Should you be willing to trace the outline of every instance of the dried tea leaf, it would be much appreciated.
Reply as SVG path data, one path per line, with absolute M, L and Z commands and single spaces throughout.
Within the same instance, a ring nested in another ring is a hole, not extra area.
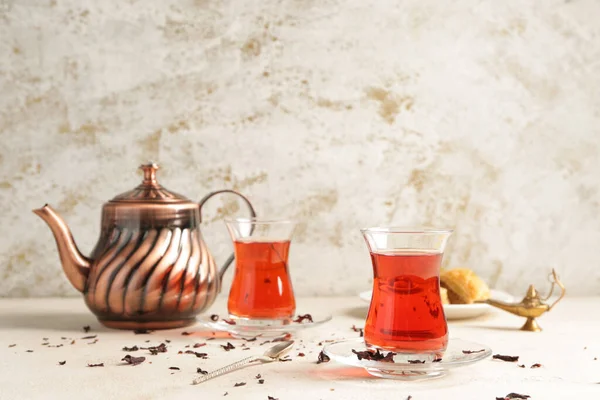
M 80 338 L 83 339 L 94 339 L 98 336 L 96 335 L 90 335 L 92 336 L 87 336 Z
M 59 361 L 58 364 L 61 365 L 65 365 L 66 363 L 66 361 Z
M 135 331 L 134 329 L 134 334 L 149 334 L 153 331 L 146 329 L 136 329 Z
M 92 328 L 88 325 L 84 326 L 82 327 L 84 328 L 82 328 L 84 332 L 84 333 L 88 333 L 91 329 Z
M 104 367 L 104 363 L 100 363 L 92 364 L 88 363 L 87 366 L 90 367 Z
M 238 382 L 240 383 L 235 383 L 234 386 L 235 387 L 245 386 L 246 384 L 246 382 Z
M 127 347 L 125 346 L 121 349 L 124 351 L 132 352 L 133 351 L 137 351 L 139 350 L 138 346 L 135 345 L 131 347 Z
M 201 347 L 206 346 L 206 343 L 195 343 L 193 346 L 193 348 L 197 348 Z
M 536 363 L 530 366 L 532 367 L 529 368 L 539 368 L 543 366 L 539 363 Z
M 208 371 L 204 370 L 202 370 L 199 366 L 197 369 L 197 373 L 204 375 L 208 374 Z
M 169 367 L 170 370 L 180 370 L 180 368 L 178 367 Z

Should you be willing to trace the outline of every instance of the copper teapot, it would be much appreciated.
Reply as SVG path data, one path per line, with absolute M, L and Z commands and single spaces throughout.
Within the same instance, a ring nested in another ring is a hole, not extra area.
M 182 327 L 194 323 L 196 315 L 211 306 L 220 290 L 222 276 L 233 260 L 233 253 L 218 272 L 213 258 L 208 251 L 200 231 L 202 205 L 215 194 L 227 192 L 240 196 L 250 210 L 252 217 L 256 216 L 253 207 L 246 197 L 232 190 L 221 190 L 210 193 L 197 203 L 164 188 L 156 180 L 157 164 L 149 163 L 139 167 L 143 170 L 143 182 L 133 190 L 119 195 L 103 205 L 100 237 L 90 256 L 86 257 L 80 253 L 64 220 L 48 205 L 33 211 L 48 224 L 55 237 L 63 269 L 72 285 L 83 294 L 88 307 L 106 327 L 124 329 L 164 329 Z

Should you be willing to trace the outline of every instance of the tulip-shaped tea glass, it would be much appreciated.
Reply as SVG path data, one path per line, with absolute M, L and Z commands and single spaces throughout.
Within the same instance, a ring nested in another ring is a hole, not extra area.
M 441 357 L 448 343 L 448 330 L 440 295 L 439 277 L 442 258 L 447 241 L 451 234 L 452 230 L 415 230 L 395 228 L 370 228 L 361 230 L 370 251 L 374 276 L 372 297 L 364 331 L 365 344 L 370 348 L 383 349 L 399 353 L 408 353 L 418 355 L 431 354 L 434 358 Z
M 295 222 L 287 220 L 264 220 L 253 218 L 238 218 L 226 220 L 227 227 L 234 243 L 234 250 L 236 263 L 233 281 L 228 300 L 228 311 L 232 319 L 239 319 L 256 320 L 257 323 L 289 323 L 295 312 L 295 299 L 288 266 L 288 257 L 291 240 L 295 226 Z

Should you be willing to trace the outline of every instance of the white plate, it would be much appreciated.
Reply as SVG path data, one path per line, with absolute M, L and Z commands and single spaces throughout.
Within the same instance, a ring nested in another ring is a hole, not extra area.
M 444 313 L 447 320 L 454 320 L 475 318 L 488 312 L 493 308 L 487 304 L 450 304 L 448 305 L 444 305 Z M 490 292 L 492 299 L 507 302 L 514 302 L 514 296 L 502 291 L 492 289 Z M 359 297 L 366 302 L 370 303 L 372 294 L 371 290 L 359 293 Z
M 424 354 L 420 355 L 412 354 L 393 353 L 393 362 L 370 361 L 364 359 L 360 360 L 353 351 L 367 351 L 363 338 L 336 342 L 325 346 L 323 352 L 333 360 L 343 364 L 365 368 L 370 374 L 378 377 L 407 380 L 429 379 L 442 376 L 450 369 L 468 365 L 487 358 L 492 354 L 492 350 L 483 345 L 453 338 L 449 339 L 448 347 L 441 358 L 436 359 L 434 354 Z M 389 352 L 383 350 L 384 354 Z M 414 361 L 422 361 L 420 363 Z

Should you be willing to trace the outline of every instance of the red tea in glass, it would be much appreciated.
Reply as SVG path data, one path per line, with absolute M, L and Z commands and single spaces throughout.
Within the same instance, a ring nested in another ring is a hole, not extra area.
M 367 345 L 372 347 L 406 353 L 431 353 L 438 354 L 444 351 L 448 342 L 448 330 L 440 294 L 439 275 L 444 246 L 451 232 L 443 231 L 403 231 L 390 228 L 373 228 L 362 232 L 370 248 L 374 277 L 372 298 L 364 330 L 364 338 Z
M 228 301 L 228 309 L 230 314 L 239 317 L 255 319 L 284 319 L 291 318 L 295 311 L 295 300 L 287 263 L 290 241 L 282 241 L 268 242 L 235 240 L 234 244 L 236 261 L 235 274 Z
M 295 226 L 295 222 L 284 220 L 260 220 L 255 218 L 249 219 L 238 218 L 225 221 L 228 229 L 233 240 L 236 264 L 234 276 L 228 300 L 228 310 L 231 318 L 241 318 L 262 321 L 278 321 L 286 323 L 295 315 L 295 298 L 289 272 L 288 259 L 291 239 Z

